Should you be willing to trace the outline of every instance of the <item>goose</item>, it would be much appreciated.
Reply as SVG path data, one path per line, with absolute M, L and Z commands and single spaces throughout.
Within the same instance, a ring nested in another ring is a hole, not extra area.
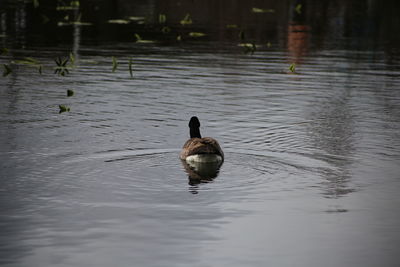
M 190 129 L 190 139 L 186 141 L 184 145 L 180 154 L 180 158 L 189 162 L 222 162 L 224 158 L 224 154 L 218 142 L 214 139 L 210 137 L 206 137 L 202 138 L 200 132 L 200 121 L 196 116 L 192 116 L 190 120 L 188 125 Z

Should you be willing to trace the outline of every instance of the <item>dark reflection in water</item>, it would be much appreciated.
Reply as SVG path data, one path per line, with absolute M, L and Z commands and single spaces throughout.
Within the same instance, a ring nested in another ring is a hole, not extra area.
M 220 169 L 223 163 L 221 162 L 209 162 L 205 163 L 201 162 L 188 162 L 184 160 L 181 160 L 183 166 L 188 176 L 189 181 L 189 185 L 194 186 L 190 188 L 192 193 L 198 193 L 197 187 L 194 187 L 202 183 L 208 183 L 213 181 L 218 175 Z
M 399 36 L 399 1 L 318 1 L 314 0 L 292 1 L 199 1 L 146 0 L 138 1 L 80 1 L 80 6 L 71 8 L 70 1 L 0 1 L 0 46 L 11 49 L 0 56 L 0 63 L 12 66 L 14 72 L 0 79 L 0 245 L 0 266 L 187 266 L 189 261 L 194 266 L 314 266 L 397 266 L 399 261 L 397 249 L 400 245 L 398 230 L 400 145 Z M 206 135 L 218 137 L 227 155 L 224 165 L 192 165 L 179 161 L 179 149 L 186 138 L 187 117 L 196 113 L 208 123 Z M 74 54 L 77 63 L 68 76 L 54 76 L 54 58 Z M 44 65 L 43 73 L 14 61 L 28 57 L 38 58 Z M 256 44 L 256 52 L 245 54 L 240 43 Z M 58 114 L 58 104 L 71 104 L 71 112 Z M 129 74 L 127 61 L 131 57 L 134 62 L 133 79 Z M 154 43 L 135 42 L 135 32 Z M 112 73 L 112 55 L 118 59 L 118 69 Z M 181 21 L 188 13 L 193 24 L 182 25 Z M 290 63 L 296 63 L 296 73 L 288 73 Z M 74 97 L 66 97 L 67 89 L 75 89 Z M 166 14 L 166 23 L 159 23 L 160 14 Z M 190 36 L 190 32 L 206 34 L 201 37 Z

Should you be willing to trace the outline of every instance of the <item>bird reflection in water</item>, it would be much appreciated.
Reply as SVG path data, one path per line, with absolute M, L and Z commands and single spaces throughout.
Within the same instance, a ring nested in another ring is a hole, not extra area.
M 182 159 L 181 161 L 186 173 L 188 174 L 189 184 L 191 186 L 190 191 L 194 194 L 198 193 L 199 184 L 212 182 L 218 175 L 221 167 L 223 163 L 222 161 L 218 162 L 188 162 Z

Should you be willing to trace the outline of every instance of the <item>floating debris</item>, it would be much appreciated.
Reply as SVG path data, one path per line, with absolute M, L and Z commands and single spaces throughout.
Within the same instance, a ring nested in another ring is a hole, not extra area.
M 112 72 L 115 72 L 118 66 L 118 63 L 115 57 L 113 55 L 112 57 L 112 63 L 113 67 L 112 68 Z
M 3 64 L 4 69 L 3 72 L 3 77 L 5 77 L 9 75 L 11 72 L 12 74 L 12 70 L 10 66 L 6 64 Z
M 166 15 L 164 14 L 159 14 L 159 22 L 160 24 L 164 24 L 166 21 Z
M 241 43 L 237 45 L 244 48 L 244 52 L 246 53 L 250 53 L 252 54 L 256 51 L 256 47 L 255 43 Z
M 189 35 L 191 37 L 196 37 L 194 38 L 198 37 L 202 37 L 207 35 L 205 33 L 197 32 L 190 32 Z
M 276 11 L 273 9 L 263 9 L 255 7 L 253 7 L 251 11 L 254 13 L 273 13 Z
M 166 34 L 171 32 L 171 31 L 170 27 L 166 26 L 164 26 L 161 30 L 162 33 Z
M 129 24 L 130 22 L 130 20 L 118 19 L 113 19 L 106 21 L 111 24 Z
M 33 58 L 29 57 L 26 57 L 20 60 L 15 60 L 10 62 L 12 63 L 22 65 L 26 65 L 35 67 L 37 68 L 39 73 L 42 74 L 42 68 L 43 68 L 40 62 L 40 61 L 37 60 Z
M 155 41 L 149 40 L 143 40 L 141 36 L 139 34 L 135 33 L 134 35 L 136 39 L 136 42 L 139 43 L 155 43 Z
M 69 58 L 63 59 L 60 57 L 58 57 L 55 61 L 57 65 L 57 66 L 54 73 L 57 74 L 59 74 L 61 76 L 66 76 L 64 75 L 69 74 L 69 70 L 68 69 L 67 64 L 69 60 Z
M 128 67 L 131 78 L 133 78 L 133 67 L 132 69 L 133 62 L 132 58 L 130 58 L 128 63 Z
M 70 89 L 68 89 L 67 92 L 67 96 L 70 97 L 74 95 L 74 91 Z
M 184 18 L 184 20 L 183 18 L 180 22 L 182 26 L 183 24 L 183 26 L 192 24 L 193 22 L 191 18 L 189 13 L 187 13 Z
M 68 112 L 70 111 L 70 107 L 69 107 L 65 105 L 59 105 L 59 113 Z
M 294 63 L 293 63 L 289 66 L 289 70 L 293 73 L 294 73 L 296 68 L 296 64 Z
M 302 4 L 297 4 L 295 8 L 296 13 L 301 14 L 302 12 Z
M 147 18 L 143 17 L 135 16 L 131 16 L 127 18 L 130 19 L 128 20 L 139 22 L 139 21 L 143 21 Z

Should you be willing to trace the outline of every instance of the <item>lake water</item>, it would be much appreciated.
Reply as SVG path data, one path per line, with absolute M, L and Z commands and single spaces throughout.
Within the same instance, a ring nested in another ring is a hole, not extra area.
M 400 197 L 400 49 L 398 37 L 393 37 L 400 26 L 388 7 L 369 12 L 376 1 L 355 1 L 364 7 L 358 15 L 359 7 L 339 2 L 338 7 L 323 7 L 316 1 L 308 1 L 306 22 L 291 17 L 299 2 L 259 1 L 238 4 L 218 15 L 241 10 L 249 17 L 236 16 L 243 23 L 248 21 L 249 43 L 256 43 L 256 52 L 244 53 L 236 30 L 214 27 L 218 16 L 213 13 L 209 24 L 199 23 L 206 36 L 179 41 L 136 43 L 112 34 L 115 29 L 130 30 L 123 24 L 112 25 L 94 39 L 93 26 L 77 25 L 55 34 L 54 39 L 45 39 L 55 32 L 46 28 L 40 36 L 33 23 L 31 4 L 9 5 L 2 12 L 1 43 L 10 50 L 0 57 L 0 63 L 12 66 L 12 73 L 0 80 L 0 266 L 7 266 L 340 266 L 397 266 L 400 259 Z M 189 136 L 188 121 L 193 114 L 200 118 L 202 135 L 218 139 L 225 153 L 225 161 L 213 178 L 193 180 L 194 175 L 179 159 L 180 148 Z M 173 1 L 142 1 L 147 4 L 130 4 L 132 9 L 166 13 L 168 18 L 173 17 Z M 65 77 L 54 74 L 54 58 L 68 55 L 71 50 L 75 58 L 75 65 Z M 275 8 L 272 27 L 259 25 L 260 17 L 273 12 L 250 12 L 257 3 L 260 8 Z M 41 75 L 36 66 L 14 61 L 32 56 L 44 66 Z M 201 6 L 199 13 L 216 9 L 213 3 L 201 4 L 197 1 L 182 1 L 188 5 Z M 146 31 L 137 24 L 135 30 L 152 38 L 154 27 Z M 324 26 L 312 19 L 328 13 Z M 193 24 L 189 31 L 196 32 L 196 13 L 192 10 Z M 58 113 L 60 104 L 70 107 L 70 112 Z M 112 56 L 119 62 L 113 73 Z M 131 57 L 133 73 L 130 77 L 128 62 Z M 67 89 L 74 90 L 74 96 L 67 97 Z M 295 72 L 288 69 L 295 62 Z

